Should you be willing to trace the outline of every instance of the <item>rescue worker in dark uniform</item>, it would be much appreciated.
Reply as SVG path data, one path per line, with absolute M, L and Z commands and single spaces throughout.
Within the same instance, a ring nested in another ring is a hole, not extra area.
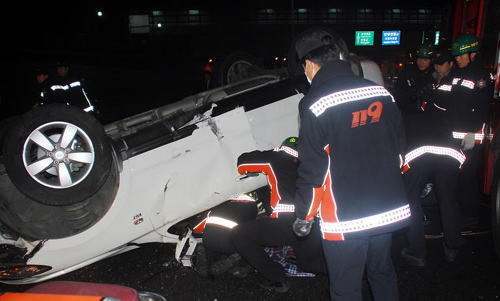
M 416 53 L 417 59 L 416 64 L 407 65 L 400 73 L 394 87 L 394 96 L 397 104 L 403 115 L 414 114 L 422 111 L 422 103 L 427 100 L 432 90 L 432 85 L 433 81 L 432 74 L 434 70 L 431 63 L 435 52 L 434 47 L 427 45 L 421 45 L 417 48 Z
M 193 227 L 193 231 L 199 233 L 203 233 L 203 246 L 209 252 L 208 258 L 203 258 L 208 266 L 208 271 L 203 270 L 200 274 L 205 276 L 206 271 L 213 275 L 220 275 L 238 265 L 242 267 L 247 266 L 241 261 L 241 257 L 231 243 L 229 237 L 232 230 L 244 221 L 253 220 L 257 217 L 258 209 L 255 199 L 250 194 L 242 194 L 232 197 L 227 201 L 209 211 L 202 221 Z M 237 269 L 238 273 L 237 276 L 246 276 L 246 274 L 239 274 L 245 271 L 248 273 L 249 269 Z M 200 266 L 199 261 L 196 265 Z
M 435 72 L 432 75 L 435 81 L 435 85 L 446 84 L 449 82 L 451 83 L 451 79 L 454 71 L 454 66 L 453 59 L 450 54 L 448 50 L 439 50 L 435 52 L 435 56 L 432 62 L 433 63 Z
M 453 59 L 447 50 L 439 50 L 435 52 L 435 56 L 432 62 L 436 71 L 432 75 L 434 81 L 432 94 L 422 106 L 427 116 L 432 120 L 440 120 L 435 126 L 439 126 L 440 131 L 450 133 L 451 131 L 451 125 L 447 110 L 451 104 L 451 90 L 454 70 Z M 427 183 L 421 194 L 421 198 L 425 198 L 433 189 L 433 183 Z M 424 211 L 423 218 L 426 223 L 431 223 Z M 410 121 L 415 123 L 415 119 Z
M 452 82 L 452 96 L 453 106 L 450 106 L 449 112 L 452 116 L 453 137 L 461 141 L 463 150 L 467 158 L 459 177 L 459 194 L 463 217 L 463 223 L 471 225 L 477 224 L 477 215 L 479 200 L 479 192 L 477 172 L 484 149 L 482 144 L 485 138 L 485 128 L 490 110 L 493 88 L 493 75 L 482 67 L 478 55 L 479 47 L 479 40 L 474 34 L 465 34 L 456 38 L 452 44 L 451 55 L 454 56 L 458 67 Z
M 405 140 L 402 116 L 391 94 L 383 87 L 353 74 L 338 46 L 339 42 L 326 30 L 317 29 L 299 38 L 296 44 L 296 49 L 304 71 L 311 84 L 310 90 L 299 104 L 300 125 L 299 165 L 295 205 L 297 218 L 294 224 L 294 232 L 300 236 L 308 236 L 316 214 L 319 210 L 323 250 L 326 259 L 330 284 L 331 300 L 362 300 L 362 280 L 365 270 L 374 300 L 398 300 L 398 284 L 391 257 L 392 232 L 407 226 L 410 211 L 401 170 Z
M 32 108 L 37 107 L 42 101 L 43 103 L 44 98 L 50 90 L 49 81 L 50 75 L 48 71 L 44 68 L 40 68 L 36 70 L 36 80 L 37 84 L 36 91 L 36 100 L 32 106 Z
M 438 203 L 444 237 L 443 249 L 446 261 L 454 262 L 459 249 L 463 245 L 457 191 L 459 171 L 466 158 L 460 148 L 460 144 L 451 137 L 449 122 L 445 114 L 439 114 L 439 110 L 444 109 L 444 95 L 437 100 L 440 105 L 436 112 L 430 114 L 426 113 L 409 116 L 405 119 L 405 125 L 407 141 L 404 170 L 405 185 L 408 195 L 412 215 L 410 219 L 411 223 L 406 234 L 410 246 L 401 249 L 401 257 L 415 266 L 426 266 L 426 249 L 424 227 L 422 219 L 422 204 L 421 193 L 428 183 L 432 183 Z
M 325 265 L 321 251 L 321 243 L 319 231 L 313 231 L 312 235 L 306 239 L 299 239 L 292 230 L 292 225 L 295 219 L 293 198 L 295 193 L 295 183 L 297 178 L 298 158 L 296 147 L 299 138 L 293 137 L 286 138 L 281 146 L 272 150 L 262 151 L 255 151 L 243 154 L 238 159 L 238 170 L 240 174 L 260 172 L 267 175 L 269 185 L 271 189 L 270 206 L 271 210 L 269 218 L 261 218 L 241 224 L 231 232 L 231 242 L 244 259 L 248 261 L 258 272 L 259 283 L 262 287 L 280 292 L 286 292 L 289 288 L 287 283 L 285 270 L 281 264 L 271 259 L 263 247 L 272 247 L 291 246 L 296 254 L 297 266 L 300 271 L 324 275 L 326 272 Z
M 449 137 L 452 130 L 452 119 L 449 112 L 450 109 L 453 105 L 453 100 L 451 96 L 452 84 L 454 77 L 453 59 L 447 50 L 436 52 L 436 56 L 433 61 L 436 72 L 434 72 L 433 76 L 435 80 L 431 98 L 425 107 L 425 114 L 430 115 L 428 119 L 439 127 L 440 132 L 446 132 Z
M 64 103 L 82 108 L 85 112 L 89 112 L 97 115 L 97 110 L 95 106 L 95 101 L 91 100 L 84 86 L 85 84 L 84 80 L 73 75 L 69 72 L 70 68 L 69 64 L 60 61 L 57 66 L 57 75 L 49 78 L 46 84 L 48 87 L 37 105 L 43 105 L 55 103 Z

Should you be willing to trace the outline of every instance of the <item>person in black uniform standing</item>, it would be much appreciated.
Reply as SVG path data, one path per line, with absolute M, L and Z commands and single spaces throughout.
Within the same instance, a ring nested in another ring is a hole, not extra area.
M 38 105 L 45 105 L 55 103 L 61 103 L 74 106 L 79 107 L 86 112 L 91 113 L 98 117 L 98 111 L 95 105 L 96 101 L 90 98 L 86 87 L 85 80 L 74 75 L 70 71 L 70 65 L 65 62 L 59 62 L 57 65 L 57 75 L 50 77 L 47 81 L 46 86 L 48 87 L 47 92 L 43 94 L 38 103 Z
M 426 257 L 427 253 L 426 248 L 424 228 L 422 217 L 422 206 L 421 193 L 428 183 L 432 183 L 438 203 L 444 237 L 443 249 L 446 261 L 451 262 L 455 261 L 459 248 L 463 245 L 463 239 L 461 234 L 460 217 L 457 192 L 459 172 L 466 158 L 460 148 L 460 144 L 450 134 L 450 124 L 445 113 L 440 115 L 440 110 L 446 110 L 447 103 L 446 95 L 442 95 L 435 100 L 439 107 L 431 106 L 432 111 L 407 117 L 405 123 L 407 142 L 404 169 L 405 186 L 409 197 L 411 213 L 410 224 L 406 233 L 409 245 L 401 250 L 401 257 L 415 266 L 423 266 L 427 264 Z M 448 91 L 448 100 L 450 99 Z
M 339 42 L 326 30 L 319 28 L 305 33 L 297 42 L 295 46 L 304 71 L 311 84 L 310 91 L 299 103 L 300 124 L 299 165 L 295 206 L 296 221 L 292 227 L 298 236 L 308 236 L 314 219 L 319 210 L 323 249 L 326 259 L 330 284 L 331 300 L 362 300 L 362 280 L 365 270 L 374 300 L 395 300 L 399 298 L 397 280 L 390 253 L 393 232 L 406 226 L 411 215 L 401 172 L 401 162 L 405 141 L 402 116 L 390 93 L 383 87 L 353 74 L 339 47 Z
M 451 55 L 454 56 L 458 67 L 453 79 L 451 96 L 454 105 L 450 107 L 449 112 L 453 117 L 452 125 L 453 137 L 461 142 L 467 160 L 463 167 L 459 177 L 459 190 L 460 204 L 462 208 L 462 224 L 467 225 L 477 225 L 477 214 L 479 202 L 478 171 L 479 164 L 484 151 L 482 145 L 485 138 L 485 127 L 488 119 L 493 91 L 493 75 L 482 67 L 478 56 L 479 46 L 479 39 L 473 34 L 464 34 L 456 38 L 452 44 Z
M 449 53 L 449 51 L 444 50 L 442 51 L 437 51 L 435 59 L 433 61 L 436 72 L 434 72 L 433 76 L 435 80 L 433 91 L 428 103 L 425 108 L 425 114 L 428 115 L 427 119 L 438 127 L 439 132 L 446 133 L 446 139 L 451 138 L 452 126 L 452 119 L 449 112 L 450 109 L 453 105 L 453 99 L 451 95 L 453 81 L 455 72 L 453 66 L 453 59 Z
M 432 75 L 435 81 L 436 85 L 444 84 L 448 84 L 449 79 L 453 77 L 452 76 L 454 71 L 454 66 L 453 59 L 450 54 L 448 50 L 437 50 L 434 58 L 432 62 L 433 63 L 435 72 Z
M 296 254 L 297 266 L 300 271 L 326 275 L 326 271 L 321 248 L 321 242 L 318 228 L 308 239 L 300 239 L 293 234 L 292 225 L 295 219 L 294 204 L 295 183 L 297 178 L 298 154 L 296 149 L 298 137 L 289 137 L 283 141 L 282 145 L 272 150 L 262 151 L 255 151 L 243 154 L 238 159 L 238 170 L 240 174 L 259 172 L 266 173 L 271 190 L 269 218 L 262 218 L 242 223 L 231 232 L 231 242 L 244 259 L 248 261 L 258 272 L 259 283 L 262 287 L 280 292 L 286 292 L 289 288 L 283 266 L 277 262 L 273 261 L 263 248 L 270 247 L 291 246 Z
M 421 45 L 417 47 L 416 54 L 417 57 L 416 64 L 407 65 L 400 73 L 394 87 L 394 96 L 397 104 L 404 116 L 417 113 L 422 111 L 422 103 L 426 101 L 431 93 L 433 80 L 432 75 L 433 71 L 432 62 L 435 52 L 434 46 L 429 45 Z
M 36 79 L 37 85 L 36 94 L 36 100 L 32 106 L 32 108 L 37 107 L 42 100 L 47 94 L 50 90 L 49 82 L 50 76 L 49 71 L 44 68 L 38 68 L 36 72 Z

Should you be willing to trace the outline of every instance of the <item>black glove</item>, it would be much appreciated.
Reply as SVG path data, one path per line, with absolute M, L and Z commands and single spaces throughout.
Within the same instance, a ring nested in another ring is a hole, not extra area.
M 309 221 L 300 219 L 301 218 L 296 218 L 296 219 L 293 225 L 293 230 L 296 235 L 300 237 L 308 236 L 311 230 L 313 223 L 313 221 Z

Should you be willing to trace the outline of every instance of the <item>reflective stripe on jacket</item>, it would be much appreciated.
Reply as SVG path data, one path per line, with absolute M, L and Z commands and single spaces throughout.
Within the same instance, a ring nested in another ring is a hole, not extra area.
M 422 146 L 418 148 L 409 152 L 405 156 L 405 161 L 403 171 L 404 174 L 410 167 L 410 162 L 418 158 L 423 155 L 428 154 L 442 155 L 451 157 L 455 159 L 460 163 L 458 168 L 462 169 L 461 168 L 466 159 L 466 157 L 462 151 L 454 149 L 449 147 L 433 146 Z
M 485 125 L 483 122 L 483 125 L 479 131 L 474 135 L 475 139 L 475 144 L 482 144 L 484 139 L 485 139 Z M 459 132 L 453 131 L 452 134 L 454 139 L 464 139 L 465 135 L 466 137 L 467 132 Z
M 350 221 L 329 223 L 322 220 L 320 222 L 321 231 L 324 233 L 325 237 L 332 236 L 333 239 L 336 234 L 344 235 L 342 234 L 367 230 L 375 228 L 392 224 L 403 220 L 411 216 L 409 205 L 406 205 L 399 208 L 378 214 Z

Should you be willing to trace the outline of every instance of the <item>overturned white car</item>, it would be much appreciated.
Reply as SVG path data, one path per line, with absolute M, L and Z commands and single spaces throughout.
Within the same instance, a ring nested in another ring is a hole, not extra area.
M 62 275 L 100 260 L 139 247 L 143 242 L 178 243 L 179 223 L 225 201 L 233 194 L 252 191 L 267 184 L 264 176 L 243 178 L 237 173 L 236 164 L 239 154 L 257 149 L 265 150 L 276 147 L 285 137 L 298 135 L 298 104 L 303 95 L 298 91 L 294 80 L 272 74 L 257 76 L 188 97 L 182 100 L 102 127 L 94 117 L 77 108 L 65 105 L 49 105 L 30 110 L 9 132 L 3 146 L 3 162 L 0 167 L 0 282 L 15 284 L 40 282 Z M 351 66 L 359 75 L 370 74 L 369 78 L 382 85 L 380 71 L 374 62 L 356 59 L 351 55 Z

